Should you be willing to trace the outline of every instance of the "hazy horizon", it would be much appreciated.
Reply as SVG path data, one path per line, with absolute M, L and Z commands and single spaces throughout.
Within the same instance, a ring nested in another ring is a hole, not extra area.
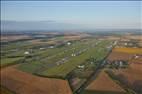
M 2 1 L 1 4 L 1 12 L 2 30 L 31 30 L 36 30 L 40 29 L 45 30 L 75 30 L 94 29 L 141 29 L 142 24 L 141 26 L 142 18 L 141 20 L 142 14 L 141 6 L 142 2 L 140 1 Z

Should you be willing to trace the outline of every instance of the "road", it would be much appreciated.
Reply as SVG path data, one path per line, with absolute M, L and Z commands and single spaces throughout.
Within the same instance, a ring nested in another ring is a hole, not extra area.
M 88 77 L 85 83 L 81 85 L 82 86 L 73 93 L 80 94 L 92 81 L 96 79 L 98 75 L 104 67 L 106 62 L 104 64 L 104 62 L 108 56 L 111 52 L 113 48 L 111 50 L 103 60 L 101 61 L 100 62 L 96 69 L 95 69 L 94 73 L 91 73 L 93 74 L 89 76 L 91 77 Z

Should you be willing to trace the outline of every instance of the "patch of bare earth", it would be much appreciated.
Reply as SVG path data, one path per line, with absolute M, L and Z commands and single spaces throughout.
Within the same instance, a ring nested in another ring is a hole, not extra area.
M 1 36 L 1 41 L 14 41 L 22 39 L 31 39 L 31 37 L 26 35 L 14 35 L 10 36 Z
M 132 58 L 133 56 L 133 54 L 125 53 L 121 52 L 117 52 L 113 51 L 108 57 L 107 59 L 111 61 L 118 60 L 128 60 Z
M 13 91 L 17 93 L 15 94 L 72 94 L 71 90 L 69 86 L 68 81 L 59 79 L 49 78 L 45 78 L 36 76 L 20 71 L 16 69 L 14 68 L 16 67 L 8 67 L 1 70 L 1 82 L 2 86 L 4 86 Z
M 93 92 L 98 91 L 104 92 L 102 91 L 109 92 L 114 92 L 119 93 L 117 92 L 124 93 L 125 93 L 125 90 L 123 89 L 117 84 L 103 71 L 97 76 L 99 77 L 95 78 L 97 79 L 93 81 L 86 89 L 88 91 L 95 91 Z

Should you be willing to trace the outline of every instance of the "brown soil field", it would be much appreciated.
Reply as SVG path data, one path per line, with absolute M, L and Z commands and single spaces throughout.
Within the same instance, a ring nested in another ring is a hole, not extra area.
M 29 40 L 28 42 L 32 43 L 33 44 L 47 44 L 47 42 L 42 42 L 41 39 L 37 39 L 35 40 Z
M 129 60 L 133 59 L 134 55 L 137 54 L 142 55 L 142 48 L 128 48 L 122 47 L 124 48 L 114 48 L 112 52 L 108 57 L 107 59 L 111 61 L 116 60 Z
M 112 92 L 116 92 L 116 94 L 119 92 L 121 93 L 125 93 L 125 90 L 122 88 L 117 84 L 103 71 L 97 76 L 99 77 L 95 78 L 97 79 L 93 81 L 86 89 L 88 91 L 95 91 L 93 92 L 98 91 Z
M 72 94 L 71 90 L 69 86 L 68 81 L 59 79 L 49 78 L 45 78 L 32 75 L 18 70 L 13 66 L 11 67 L 12 66 L 5 68 L 4 67 L 1 71 L 1 82 L 2 86 L 3 86 L 7 88 L 12 91 L 13 91 L 17 94 Z
M 126 47 L 128 48 L 122 47 L 124 48 L 114 48 L 113 51 L 115 52 L 119 52 L 132 54 L 142 54 L 142 48 L 130 48 Z
M 67 33 L 64 34 L 64 39 L 67 40 L 79 40 L 86 37 L 90 37 L 91 35 L 83 33 L 68 34 L 69 33 L 65 34 Z
M 124 38 L 131 39 L 141 40 L 142 42 L 142 38 L 141 35 L 128 35 L 126 36 L 125 34 Z
M 79 40 L 83 37 L 79 36 L 64 36 L 64 39 L 69 40 Z
M 135 63 L 142 64 L 142 58 L 136 58 L 138 59 L 133 59 L 128 62 L 130 63 Z
M 120 40 L 120 37 L 118 36 L 106 36 L 105 38 L 108 40 Z
M 1 41 L 14 41 L 22 39 L 31 39 L 31 37 L 26 35 L 17 35 L 19 36 L 14 35 L 12 36 L 1 36 Z
M 58 43 L 58 41 L 56 40 L 42 41 L 40 40 L 42 39 L 35 39 L 37 40 L 33 40 L 27 41 L 33 44 L 49 44 L 49 45 L 53 44 L 54 45 Z
M 107 59 L 111 61 L 116 60 L 128 60 L 132 58 L 133 56 L 133 54 L 125 53 L 119 52 L 115 52 L 113 51 L 108 57 Z
M 114 74 L 116 75 L 120 75 L 120 74 L 124 76 L 126 79 L 124 79 L 128 81 L 128 84 L 133 85 L 134 82 L 138 81 L 142 81 L 142 64 L 138 63 L 131 63 L 129 67 L 126 69 L 113 70 Z
M 138 43 L 140 47 L 141 46 L 142 47 L 142 41 Z

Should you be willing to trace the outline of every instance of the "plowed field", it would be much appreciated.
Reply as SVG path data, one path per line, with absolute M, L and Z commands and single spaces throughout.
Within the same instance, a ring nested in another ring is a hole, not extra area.
M 2 86 L 4 86 L 13 91 L 17 94 L 72 94 L 68 83 L 66 80 L 54 79 L 50 78 L 46 78 L 35 76 L 32 75 L 18 70 L 13 67 L 8 67 L 1 70 L 1 82 Z
M 117 84 L 103 71 L 104 72 L 101 72 L 97 78 L 95 78 L 97 79 L 93 81 L 86 89 L 88 91 L 94 91 L 94 93 L 95 94 L 97 94 L 97 93 L 95 93 L 95 91 L 98 92 L 98 93 L 99 94 L 100 91 L 101 92 L 106 92 L 103 94 L 107 93 L 108 94 L 108 93 L 112 94 L 116 94 L 119 93 L 120 94 L 125 93 L 125 90 L 122 88 Z M 93 94 L 92 92 L 91 94 Z

